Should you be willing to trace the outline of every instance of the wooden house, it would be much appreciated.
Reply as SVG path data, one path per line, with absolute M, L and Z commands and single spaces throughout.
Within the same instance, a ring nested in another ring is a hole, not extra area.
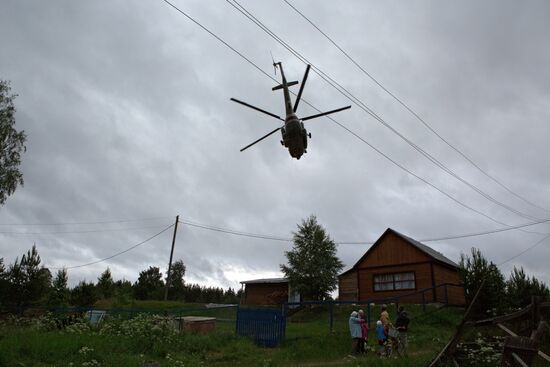
M 284 278 L 269 278 L 267 279 L 259 279 L 243 281 L 241 283 L 244 289 L 240 304 L 257 305 L 274 305 L 286 302 L 300 302 L 300 295 L 290 289 L 288 279 Z
M 398 303 L 423 303 L 438 302 L 459 305 L 465 305 L 464 290 L 458 275 L 458 265 L 440 253 L 425 245 L 392 229 L 388 228 L 382 235 L 355 264 L 352 268 L 339 275 L 339 299 L 350 301 L 374 301 L 400 297 Z

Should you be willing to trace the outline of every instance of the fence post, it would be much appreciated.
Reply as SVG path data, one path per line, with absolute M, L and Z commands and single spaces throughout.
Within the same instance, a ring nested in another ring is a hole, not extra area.
M 422 291 L 422 300 L 423 312 L 426 312 L 426 306 L 425 295 L 425 291 Z
M 332 303 L 330 303 L 329 308 L 329 317 L 330 333 L 333 333 L 333 314 L 334 304 Z
M 240 311 L 239 313 L 240 308 L 240 304 L 238 304 L 237 307 L 236 320 L 235 331 L 238 335 L 239 331 L 239 317 Z
M 370 330 L 371 324 L 371 305 L 369 301 L 367 304 L 367 324 Z

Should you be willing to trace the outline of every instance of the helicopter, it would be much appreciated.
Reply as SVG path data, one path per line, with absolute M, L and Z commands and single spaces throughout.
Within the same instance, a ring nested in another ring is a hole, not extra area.
M 348 106 L 302 118 L 299 118 L 296 113 L 305 85 L 311 65 L 307 65 L 306 70 L 293 107 L 288 87 L 299 84 L 298 81 L 287 82 L 281 62 L 273 63 L 276 72 L 279 68 L 283 83 L 272 88 L 273 91 L 282 89 L 284 95 L 286 118 L 284 119 L 277 115 L 234 98 L 230 100 L 275 118 L 284 121 L 284 125 L 279 127 L 253 142 L 241 149 L 241 152 L 270 136 L 280 130 L 282 134 L 281 144 L 289 150 L 290 156 L 299 160 L 303 154 L 307 152 L 308 137 L 311 138 L 311 133 L 308 134 L 303 122 L 309 120 L 351 108 L 351 106 Z

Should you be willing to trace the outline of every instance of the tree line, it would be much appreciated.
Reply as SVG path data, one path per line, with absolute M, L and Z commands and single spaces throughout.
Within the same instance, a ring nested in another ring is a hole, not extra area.
M 68 284 L 68 273 L 66 269 L 58 269 L 54 277 L 48 268 L 41 264 L 41 259 L 35 245 L 20 258 L 16 258 L 12 264 L 6 265 L 3 258 L 0 258 L 0 308 L 11 310 L 21 310 L 28 307 L 65 307 L 69 306 L 86 307 L 93 306 L 98 300 L 105 299 L 112 300 L 114 305 L 128 305 L 133 300 L 163 300 L 167 278 L 163 276 L 159 267 L 151 266 L 147 269 L 140 272 L 137 281 L 133 283 L 125 279 L 114 280 L 109 268 L 102 272 L 96 282 L 81 281 L 75 286 L 71 288 Z M 208 303 L 238 303 L 241 295 L 241 290 L 236 291 L 231 288 L 208 287 L 195 284 L 185 284 L 184 277 L 186 268 L 182 260 L 178 260 L 172 265 L 169 284 L 168 300 L 189 302 Z
M 461 254 L 459 265 L 459 274 L 464 285 L 466 300 L 469 305 L 475 294 L 485 278 L 485 283 L 472 310 L 478 317 L 498 315 L 508 311 L 522 308 L 530 304 L 533 296 L 539 297 L 545 301 L 550 301 L 550 291 L 547 285 L 533 276 L 529 277 L 525 272 L 523 267 L 517 268 L 515 265 L 510 275 L 507 280 L 504 275 L 497 265 L 490 261 L 483 255 L 479 249 L 472 248 L 470 255 Z

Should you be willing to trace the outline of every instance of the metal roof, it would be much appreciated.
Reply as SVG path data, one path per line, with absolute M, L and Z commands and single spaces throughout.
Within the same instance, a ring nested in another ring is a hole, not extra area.
M 263 279 L 259 279 L 243 281 L 239 282 L 242 284 L 248 284 L 267 283 L 287 283 L 289 282 L 287 278 L 265 278 Z
M 435 259 L 457 268 L 460 267 L 456 263 L 449 259 L 439 252 L 425 245 L 420 242 L 409 237 L 394 230 L 390 228 L 390 230 L 410 243 L 416 247 L 423 252 L 429 255 Z

